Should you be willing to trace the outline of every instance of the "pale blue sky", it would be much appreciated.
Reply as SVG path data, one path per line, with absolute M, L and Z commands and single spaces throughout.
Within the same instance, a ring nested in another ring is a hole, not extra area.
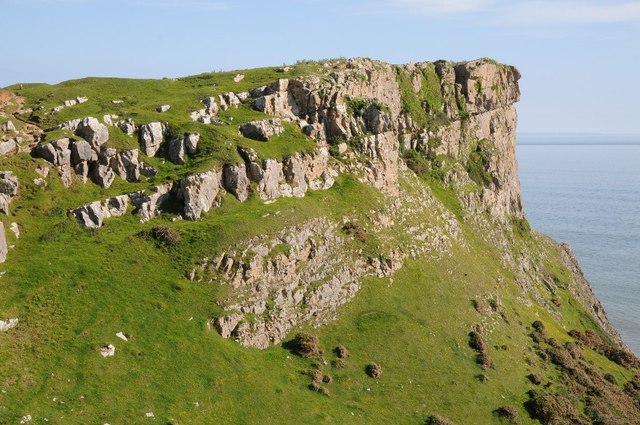
M 640 1 L 620 0 L 583 1 L 571 0 L 466 0 L 456 1 L 434 0 L 288 0 L 278 1 L 230 0 L 0 0 L 0 21 L 5 40 L 0 56 L 0 86 L 21 82 L 55 82 L 87 76 L 174 77 L 215 70 L 224 70 L 291 63 L 299 59 L 364 56 L 396 63 L 443 59 L 460 60 L 488 57 L 517 66 L 522 73 L 522 100 L 518 106 L 521 132 L 592 132 L 640 134 L 640 80 L 637 76 L 640 65 Z

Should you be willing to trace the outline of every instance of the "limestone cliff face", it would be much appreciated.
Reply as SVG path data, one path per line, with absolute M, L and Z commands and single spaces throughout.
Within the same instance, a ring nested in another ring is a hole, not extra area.
M 374 160 L 365 172 L 365 179 L 386 192 L 397 192 L 397 157 L 400 149 L 414 149 L 431 158 L 439 155 L 459 164 L 467 164 L 474 152 L 482 158 L 481 171 L 491 178 L 478 189 L 463 196 L 466 207 L 475 212 L 487 210 L 500 220 L 510 216 L 523 217 L 515 153 L 515 132 L 517 117 L 513 104 L 519 100 L 520 92 L 517 82 L 521 75 L 515 68 L 484 59 L 458 64 L 443 61 L 396 66 L 365 59 L 347 60 L 334 71 L 329 79 L 310 77 L 289 80 L 284 78 L 272 85 L 254 91 L 253 107 L 266 113 L 288 118 L 299 123 L 303 131 L 322 144 L 351 141 L 356 151 Z M 446 171 L 446 179 L 462 187 L 472 182 L 463 168 Z M 428 89 L 433 102 L 423 98 Z

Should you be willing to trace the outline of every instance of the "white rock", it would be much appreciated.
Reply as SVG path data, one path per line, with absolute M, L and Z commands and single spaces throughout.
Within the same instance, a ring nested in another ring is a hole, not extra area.
M 116 347 L 111 344 L 106 345 L 108 346 L 104 346 L 100 348 L 100 354 L 104 357 L 110 357 L 115 355 L 115 353 Z
M 170 105 L 166 104 L 165 105 L 161 105 L 156 108 L 156 111 L 162 113 L 167 112 L 171 107 Z
M 234 82 L 239 82 L 243 80 L 245 76 L 244 74 L 238 74 L 233 78 Z
M 122 100 L 112 100 L 111 103 L 114 104 L 121 104 L 125 102 Z
M 13 318 L 5 320 L 0 320 L 0 332 L 5 332 L 17 326 L 19 319 L 17 318 Z
M 75 106 L 78 102 L 74 99 L 70 100 L 66 100 L 64 101 L 64 105 L 67 107 Z
M 18 224 L 16 222 L 12 222 L 10 225 L 10 229 L 15 235 L 17 240 L 20 236 L 20 232 Z
M 148 418 L 153 418 L 155 417 L 153 412 L 149 411 L 151 412 L 148 412 L 144 415 Z
M 81 104 L 87 102 L 88 100 L 88 98 L 84 96 L 80 96 L 76 98 L 77 103 Z
M 122 332 L 118 332 L 116 335 L 116 336 L 124 341 L 128 341 L 128 339 L 124 333 Z
M 32 416 L 30 415 L 26 415 L 22 417 L 20 424 L 26 424 L 31 422 L 32 420 Z

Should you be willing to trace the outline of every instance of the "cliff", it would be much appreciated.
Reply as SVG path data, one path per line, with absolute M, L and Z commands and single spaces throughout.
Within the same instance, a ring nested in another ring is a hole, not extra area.
M 520 97 L 518 69 L 486 59 L 457 63 L 443 61 L 393 65 L 367 59 L 348 59 L 162 80 L 84 79 L 53 86 L 30 84 L 9 87 L 2 97 L 0 208 L 7 216 L 0 227 L 0 256 L 7 273 L 0 291 L 0 352 L 7 360 L 0 370 L 1 395 L 0 421 L 65 413 L 80 422 L 99 417 L 127 422 L 156 417 L 196 424 L 207 418 L 230 423 L 262 421 L 341 422 L 344 415 L 359 422 L 422 423 L 431 414 L 443 414 L 461 423 L 488 423 L 515 415 L 524 423 L 631 423 L 639 418 L 637 362 L 608 321 L 571 251 L 529 228 L 522 206 L 515 153 L 516 103 Z M 42 404 L 55 393 L 75 407 Z M 474 389 L 478 398 L 470 399 L 459 385 Z M 261 409 L 243 411 L 250 399 Z M 142 379 L 125 390 L 131 375 Z M 23 393 L 38 394 L 24 403 Z M 102 383 L 88 391 L 94 377 Z M 332 354 L 330 344 L 342 347 Z

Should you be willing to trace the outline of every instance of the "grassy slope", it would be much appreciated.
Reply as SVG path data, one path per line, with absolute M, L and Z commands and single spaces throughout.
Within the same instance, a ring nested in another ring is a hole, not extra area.
M 321 365 L 335 380 L 327 386 L 330 398 L 307 390 L 310 379 L 300 373 L 314 363 L 296 356 L 279 346 L 260 351 L 243 348 L 206 327 L 208 319 L 220 312 L 214 301 L 222 294 L 216 285 L 190 282 L 183 277 L 197 259 L 249 236 L 265 233 L 321 215 L 340 220 L 346 215 L 364 220 L 368 210 L 386 207 L 376 191 L 345 176 L 331 190 L 311 193 L 303 199 L 282 199 L 269 206 L 254 198 L 241 205 L 229 195 L 221 207 L 197 222 L 172 221 L 170 214 L 142 226 L 133 215 L 111 220 L 99 231 L 87 231 L 66 215 L 66 210 L 97 199 L 138 189 L 236 158 L 235 144 L 250 145 L 266 157 L 282 156 L 314 146 L 294 128 L 266 145 L 238 137 L 237 123 L 262 116 L 246 106 L 220 114 L 225 121 L 234 116 L 233 125 L 218 127 L 190 123 L 187 113 L 200 107 L 198 101 L 204 96 L 232 90 L 236 92 L 271 82 L 282 75 L 273 68 L 248 71 L 242 83 L 232 83 L 235 72 L 157 81 L 86 79 L 56 85 L 25 85 L 20 94 L 27 96 L 28 106 L 40 104 L 50 108 L 80 94 L 91 98 L 86 104 L 64 109 L 50 124 L 81 116 L 114 113 L 143 122 L 169 119 L 175 131 L 198 131 L 203 134 L 201 152 L 181 168 L 154 158 L 148 160 L 161 170 L 154 180 L 135 184 L 117 180 L 108 191 L 90 183 L 65 189 L 55 177 L 45 189 L 32 184 L 35 165 L 43 163 L 24 154 L 0 160 L 0 169 L 14 171 L 21 181 L 21 194 L 11 205 L 13 216 L 3 220 L 19 222 L 22 234 L 19 242 L 7 231 L 12 248 L 0 279 L 0 315 L 20 318 L 20 325 L 12 332 L 0 334 L 0 423 L 17 423 L 22 415 L 31 414 L 37 424 L 47 417 L 51 423 L 136 423 L 144 421 L 144 412 L 153 411 L 157 420 L 183 423 L 286 423 L 422 423 L 429 414 L 440 414 L 460 423 L 496 423 L 492 410 L 504 405 L 518 406 L 522 423 L 530 423 L 522 407 L 531 385 L 524 376 L 534 371 L 557 387 L 558 372 L 535 359 L 528 327 L 533 320 L 543 320 L 549 333 L 560 341 L 569 341 L 567 330 L 595 327 L 579 306 L 562 290 L 561 322 L 535 304 L 526 308 L 511 272 L 501 267 L 500 254 L 468 224 L 461 225 L 470 250 L 454 245 L 454 255 L 438 260 L 426 258 L 410 261 L 392 279 L 367 279 L 355 300 L 339 309 L 339 319 L 313 332 L 319 334 L 328 364 L 335 357 L 330 350 L 340 343 L 352 352 L 344 370 Z M 557 249 L 543 238 L 530 234 L 515 240 L 515 250 L 544 252 L 555 275 L 566 280 L 569 274 L 559 262 Z M 485 372 L 475 363 L 476 354 L 468 345 L 468 332 L 479 322 L 492 331 L 487 337 L 495 367 Z M 161 222 L 182 232 L 182 243 L 175 250 L 163 250 L 139 234 Z M 586 358 L 625 383 L 632 373 L 587 350 Z M 499 299 L 499 310 L 480 314 L 473 308 L 472 300 Z M 366 377 L 363 367 L 373 360 L 385 369 L 379 381 Z M 437 186 L 438 195 L 460 216 L 459 205 L 445 187 Z M 109 342 L 118 347 L 114 357 L 103 359 L 97 348 Z M 136 141 L 119 134 L 113 142 L 120 147 L 136 147 Z M 155 106 L 166 101 L 173 107 L 166 115 L 154 112 Z M 310 73 L 315 64 L 294 67 L 294 76 Z M 131 338 L 127 344 L 114 336 L 121 330 Z M 111 105 L 112 98 L 125 98 L 124 105 Z M 417 219 L 434 221 L 433 212 Z M 489 379 L 483 383 L 476 377 L 484 372 Z M 402 236 L 388 233 L 381 240 Z
M 340 319 L 318 330 L 328 362 L 332 359 L 331 348 L 344 343 L 352 353 L 344 369 L 323 368 L 335 378 L 327 387 L 332 396 L 324 397 L 306 389 L 309 379 L 299 372 L 312 364 L 277 346 L 263 351 L 243 348 L 206 327 L 206 320 L 219 311 L 213 302 L 219 290 L 215 285 L 192 283 L 183 278 L 189 260 L 247 236 L 270 231 L 320 214 L 338 219 L 345 214 L 362 214 L 365 208 L 355 209 L 354 198 L 373 208 L 377 203 L 371 189 L 347 178 L 329 191 L 313 193 L 304 199 L 287 199 L 268 206 L 255 199 L 241 205 L 227 195 L 223 207 L 196 223 L 164 221 L 183 232 L 183 243 L 176 252 L 163 250 L 137 234 L 155 223 L 139 224 L 133 216 L 109 221 L 98 233 L 85 230 L 51 204 L 42 218 L 33 219 L 25 200 L 19 202 L 15 218 L 22 225 L 23 236 L 11 252 L 0 287 L 0 311 L 23 320 L 16 332 L 0 335 L 0 417 L 12 423 L 25 413 L 57 423 L 134 422 L 143 420 L 145 411 L 153 411 L 157 419 L 191 423 L 260 423 L 277 418 L 284 423 L 419 423 L 430 413 L 440 413 L 460 423 L 493 423 L 492 409 L 508 404 L 521 406 L 531 385 L 525 379 L 531 368 L 520 360 L 532 355 L 525 327 L 541 313 L 537 308 L 528 309 L 515 300 L 519 290 L 500 266 L 495 252 L 464 225 L 471 252 L 458 247 L 450 259 L 410 261 L 389 283 L 388 279 L 368 279 L 355 301 L 341 308 Z M 486 372 L 489 380 L 483 384 L 475 377 L 482 372 L 467 341 L 468 330 L 481 321 L 495 329 L 488 339 L 491 346 L 507 345 L 507 350 L 491 348 L 489 352 L 497 367 Z M 497 314 L 480 316 L 470 302 L 486 295 L 500 297 L 507 322 Z M 369 379 L 362 370 L 369 361 L 377 361 L 386 371 L 380 380 Z M 96 350 L 108 342 L 117 346 L 116 356 L 104 360 Z M 624 373 L 596 353 L 593 360 L 620 375 Z M 114 336 L 120 330 L 131 337 L 127 344 Z M 498 284 L 498 274 L 505 276 L 506 283 Z M 552 329 L 555 321 L 547 316 L 545 320 Z

